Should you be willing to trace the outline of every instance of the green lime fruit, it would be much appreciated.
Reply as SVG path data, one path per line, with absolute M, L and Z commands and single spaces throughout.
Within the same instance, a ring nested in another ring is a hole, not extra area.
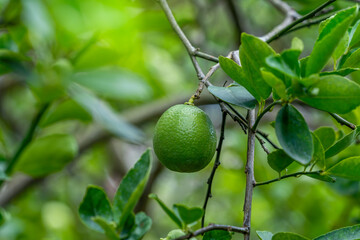
M 207 166 L 211 160 L 216 150 L 216 133 L 213 125 L 206 113 L 197 107 L 191 105 L 179 104 L 168 109 L 160 118 L 155 128 L 155 132 L 153 142 L 155 152 L 158 158 L 164 166 L 171 170 L 179 172 L 195 172 L 200 170 Z

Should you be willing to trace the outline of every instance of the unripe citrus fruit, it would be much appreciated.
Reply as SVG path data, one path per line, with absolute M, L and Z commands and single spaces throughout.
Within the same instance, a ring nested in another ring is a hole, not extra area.
M 198 171 L 206 167 L 213 157 L 216 147 L 216 133 L 213 125 L 206 113 L 197 107 L 191 105 L 179 104 L 168 109 L 160 118 L 155 128 L 155 132 L 153 142 L 155 153 L 164 166 L 171 170 L 179 172 L 193 172 Z

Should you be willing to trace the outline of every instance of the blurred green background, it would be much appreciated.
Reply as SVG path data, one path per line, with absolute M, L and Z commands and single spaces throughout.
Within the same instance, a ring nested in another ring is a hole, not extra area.
M 6 156 L 14 152 L 38 107 L 40 102 L 53 100 L 47 121 L 43 123 L 40 135 L 47 135 L 51 133 L 69 133 L 75 136 L 80 146 L 80 155 L 62 171 L 41 179 L 33 180 L 21 174 L 16 174 L 0 193 L 0 204 L 6 209 L 7 221 L 0 229 L 0 240 L 27 239 L 31 240 L 84 239 L 105 239 L 102 235 L 92 232 L 81 223 L 77 211 L 88 184 L 96 184 L 105 188 L 109 196 L 113 196 L 120 180 L 147 147 L 151 146 L 154 125 L 162 112 L 172 105 L 187 101 L 197 88 L 198 81 L 185 48 L 174 33 L 160 8 L 154 0 L 18 0 L 12 1 L 0 0 L 0 56 L 4 48 L 16 53 L 26 62 L 26 68 L 22 65 L 11 66 L 11 72 L 1 66 L 0 87 L 0 128 L 5 140 L 0 146 L 0 160 L 4 163 Z M 331 230 L 360 222 L 359 183 L 339 179 L 335 184 L 320 182 L 303 176 L 260 187 L 255 189 L 253 202 L 252 230 L 283 231 L 296 232 L 311 238 Z M 283 16 L 264 0 L 250 0 L 234 1 L 233 7 L 230 0 L 170 0 L 169 2 L 180 25 L 196 47 L 215 56 L 224 55 L 238 47 L 239 29 L 260 37 L 282 21 Z M 244 166 L 246 150 L 246 137 L 239 127 L 229 120 L 227 125 L 221 165 L 216 174 L 213 189 L 213 198 L 209 201 L 206 222 L 241 226 L 245 183 Z M 176 227 L 153 200 L 148 200 L 146 195 L 151 192 L 155 193 L 169 205 L 180 203 L 201 207 L 206 193 L 206 182 L 211 170 L 212 164 L 198 173 L 188 174 L 175 173 L 161 167 L 155 158 L 153 165 L 153 173 L 146 192 L 136 209 L 145 211 L 153 220 L 153 228 L 143 239 L 150 240 L 159 239 Z M 68 100 L 63 94 L 63 85 L 70 75 L 113 109 L 118 115 L 144 132 L 146 140 L 139 144 L 132 143 L 135 129 L 126 131 L 127 125 L 123 125 L 116 136 L 110 136 L 104 128 L 104 121 L 90 116 L 75 104 L 69 103 L 78 114 L 75 121 L 72 115 L 65 121 L 59 121 L 59 116 L 51 115 L 60 105 Z M 271 44 L 277 52 L 290 46 L 291 39 L 296 35 L 305 42 L 305 55 L 309 54 L 317 36 L 317 27 L 313 26 L 288 35 Z M 299 106 L 311 128 L 315 129 L 321 125 L 334 126 L 340 133 L 349 131 L 332 121 L 330 117 L 318 111 Z M 277 173 L 268 167 L 264 151 L 256 145 L 256 180 L 262 181 L 278 177 Z M 206 90 L 197 104 L 207 112 L 218 130 L 221 120 L 221 113 L 216 103 Z M 287 2 L 301 13 L 306 13 L 324 1 L 296 0 Z M 273 128 L 269 124 L 275 117 L 271 113 L 260 127 L 276 142 Z M 228 80 L 223 72 L 218 71 L 210 81 L 221 87 Z M 354 145 L 338 158 L 360 153 L 359 145 Z M 345 116 L 359 125 L 359 109 Z M 344 0 L 333 5 L 335 10 L 352 4 Z M 234 24 L 233 14 L 234 10 L 239 14 L 239 25 Z M 200 59 L 203 69 L 207 69 L 213 64 Z M 296 166 L 290 166 L 289 171 L 296 170 Z M 242 239 L 239 234 L 233 239 Z

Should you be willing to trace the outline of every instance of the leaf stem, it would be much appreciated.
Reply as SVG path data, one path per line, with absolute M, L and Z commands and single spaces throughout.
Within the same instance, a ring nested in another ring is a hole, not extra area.
M 255 187 L 268 184 L 279 181 L 283 179 L 289 178 L 292 177 L 298 177 L 304 175 L 319 174 L 323 171 L 315 171 L 305 172 L 301 171 L 303 172 L 297 172 L 292 174 L 284 175 L 279 178 L 274 179 L 263 182 L 261 182 L 255 183 L 254 187 Z
M 50 105 L 51 104 L 47 103 L 43 105 L 42 105 L 32 121 L 27 132 L 20 145 L 13 157 L 9 163 L 5 171 L 6 174 L 10 174 L 15 166 L 21 154 L 26 147 L 32 140 L 35 132 L 42 117 Z M 0 181 L 0 186 L 2 185 L 4 181 Z
M 205 227 L 204 227 L 186 235 L 179 237 L 173 240 L 179 240 L 190 239 L 190 238 L 198 236 L 210 231 L 217 230 L 221 230 L 225 231 L 241 233 L 244 234 L 249 233 L 249 229 L 248 228 L 232 226 L 228 225 L 210 224 L 209 226 Z
M 271 110 L 273 107 L 274 106 L 281 103 L 280 101 L 274 101 L 274 102 L 267 106 L 261 113 L 257 118 L 253 127 L 252 130 L 255 132 L 259 123 L 262 118 L 267 112 L 271 111 Z
M 329 111 L 329 113 L 336 121 L 342 125 L 344 125 L 353 130 L 357 129 L 356 128 L 356 125 L 350 122 L 345 119 L 334 113 L 330 113 Z

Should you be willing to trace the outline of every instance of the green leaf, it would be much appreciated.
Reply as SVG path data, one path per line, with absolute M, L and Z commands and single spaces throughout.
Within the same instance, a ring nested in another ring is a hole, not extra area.
M 325 154 L 325 158 L 329 158 L 339 153 L 355 142 L 357 137 L 360 133 L 360 128 L 358 127 L 350 133 L 339 140 L 327 150 L 326 150 Z
M 101 228 L 105 234 L 108 238 L 108 239 L 113 240 L 120 240 L 120 238 L 116 232 L 116 226 L 115 222 L 111 222 L 109 223 L 108 221 L 101 217 L 93 217 L 92 220 L 101 227 Z
M 266 67 L 265 59 L 270 56 L 276 54 L 273 50 L 268 44 L 256 37 L 245 33 L 241 34 L 241 41 L 242 43 L 240 49 L 240 58 L 244 73 L 246 77 L 247 81 L 262 99 L 267 99 L 271 92 L 271 87 L 266 84 L 262 77 L 260 69 L 263 67 Z M 242 86 L 246 87 L 245 85 Z
M 271 240 L 273 236 L 274 235 L 270 232 L 266 231 L 256 231 L 257 234 L 260 240 Z
M 181 220 L 187 225 L 194 223 L 200 219 L 203 215 L 204 213 L 202 208 L 196 207 L 192 208 L 188 208 L 187 206 L 179 204 L 174 204 L 173 207 L 174 211 Z
M 309 164 L 312 158 L 313 152 L 313 142 L 311 134 L 308 126 L 300 112 L 290 104 L 286 104 L 279 112 L 276 119 L 275 126 L 276 134 L 280 144 L 288 155 L 296 161 L 303 165 Z
M 143 132 L 134 126 L 128 123 L 117 115 L 108 104 L 102 101 L 95 96 L 90 92 L 80 86 L 75 84 L 71 84 L 69 88 L 72 98 L 91 114 L 95 121 L 110 132 L 119 138 L 123 138 L 131 142 L 138 143 L 143 142 Z
M 360 239 L 360 225 L 354 225 L 354 226 L 342 228 L 328 233 L 319 237 L 318 237 L 313 240 L 341 240 L 339 239 L 348 240 L 355 240 Z
M 320 173 L 313 173 L 311 174 L 306 174 L 305 176 L 315 179 L 322 181 L 327 182 L 333 183 L 336 182 L 336 179 L 333 177 L 325 175 L 321 175 Z
M 335 63 L 347 50 L 349 42 L 349 36 L 348 32 L 346 32 L 343 37 L 340 41 L 332 55 L 332 58 L 334 59 Z
M 57 122 L 67 120 L 72 120 L 74 119 L 79 120 L 85 122 L 90 122 L 92 119 L 91 115 L 82 107 L 77 103 L 70 99 L 63 102 L 56 106 L 56 108 L 49 112 L 42 120 L 40 125 L 43 127 L 48 126 Z
M 113 215 L 111 206 L 109 201 L 107 197 L 102 188 L 95 186 L 88 186 L 87 190 L 83 200 L 79 208 L 79 213 L 80 217 L 83 221 L 87 227 L 100 232 L 105 232 L 101 225 L 99 225 L 95 220 L 94 222 L 94 218 L 99 217 L 103 219 L 104 221 L 109 222 L 113 221 Z
M 351 157 L 343 160 L 333 166 L 324 172 L 324 174 L 328 175 L 332 175 L 352 180 L 359 181 L 360 181 L 360 157 L 358 156 L 356 157 Z
M 33 177 L 41 177 L 61 170 L 67 164 L 74 159 L 78 152 L 78 146 L 76 141 L 74 137 L 70 135 L 60 134 L 55 134 L 49 136 L 43 137 L 36 140 L 29 144 L 21 155 L 15 168 L 17 170 L 25 173 Z
M 314 147 L 313 160 L 315 162 L 317 162 L 323 169 L 325 166 L 325 152 L 320 140 L 316 134 L 312 133 L 311 133 L 312 135 Z
M 336 139 L 336 134 L 335 130 L 331 127 L 320 127 L 314 131 L 314 134 L 317 136 L 320 141 L 322 145 L 324 150 L 326 150 L 335 143 Z
M 352 22 L 357 13 L 357 5 L 339 12 L 334 16 L 329 19 L 322 28 L 319 35 L 309 59 L 307 64 L 306 71 L 306 76 L 310 76 L 312 74 L 320 72 L 328 62 L 331 56 L 341 40 L 347 31 L 348 28 Z
M 76 74 L 73 80 L 78 83 L 90 89 L 101 96 L 104 97 L 116 100 L 137 101 L 141 101 L 148 100 L 152 94 L 152 90 L 143 79 L 136 75 L 127 71 L 119 69 L 103 69 L 101 70 L 94 70 L 89 72 Z
M 206 232 L 203 238 L 203 240 L 231 240 L 232 238 L 232 234 L 230 232 L 221 230 L 214 230 L 212 231 Z
M 136 214 L 135 219 L 135 227 L 128 238 L 125 239 L 129 240 L 139 240 L 150 230 L 152 223 L 152 222 L 151 218 L 147 216 L 144 212 L 139 212 L 141 213 Z
M 179 228 L 182 228 L 182 222 L 180 218 L 176 216 L 176 214 L 170 209 L 161 201 L 156 194 L 151 194 L 150 193 L 149 198 L 156 200 L 160 206 L 164 211 L 173 221 Z
M 220 56 L 219 58 L 219 62 L 221 67 L 226 74 L 233 80 L 239 84 L 245 87 L 249 93 L 253 96 L 259 101 L 261 100 L 261 96 L 256 89 L 257 89 L 255 84 L 253 84 L 253 82 L 247 80 L 247 79 L 244 72 L 242 67 L 235 63 L 233 60 Z
M 360 25 L 360 20 L 358 20 L 351 29 L 351 31 L 349 33 L 349 49 L 353 48 L 358 42 L 359 44 L 360 38 L 360 30 L 359 23 Z
M 360 86 L 354 82 L 346 78 L 340 76 L 334 75 L 325 76 L 319 77 L 315 83 L 311 85 L 311 87 L 307 89 L 307 93 L 299 98 L 309 105 L 315 108 L 325 111 L 342 114 L 347 113 L 354 109 L 360 105 Z
M 325 71 L 320 73 L 319 76 L 334 75 L 339 75 L 344 77 L 349 75 L 350 74 L 354 72 L 356 72 L 360 70 L 360 68 L 342 68 L 344 69 L 340 69 L 335 71 Z
M 288 98 L 286 92 L 286 87 L 283 81 L 282 81 L 272 73 L 262 70 L 261 72 L 264 80 L 268 85 L 272 87 L 274 92 L 282 99 L 286 100 Z
M 282 52 L 281 55 L 271 56 L 265 59 L 268 66 L 279 71 L 287 76 L 288 76 L 292 78 L 296 78 L 300 77 L 300 64 L 298 59 L 301 53 L 299 50 L 297 50 L 289 49 Z
M 271 168 L 280 173 L 281 172 L 289 166 L 294 160 L 285 153 L 281 148 L 270 153 L 267 158 L 269 164 Z
M 290 233 L 283 232 L 279 233 L 276 233 L 272 238 L 272 240 L 310 240 L 310 239 L 294 233 Z
M 302 52 L 304 48 L 304 44 L 302 40 L 300 38 L 296 37 L 295 36 L 292 40 L 291 44 L 291 48 L 292 50 L 296 50 Z
M 232 85 L 234 86 L 225 87 L 209 86 L 208 89 L 210 93 L 211 93 L 222 100 L 228 103 L 243 107 L 249 109 L 253 109 L 256 107 L 257 101 L 244 87 L 240 86 Z
M 344 62 L 341 66 L 342 69 L 349 68 L 360 68 L 360 48 L 356 50 L 355 51 L 350 53 L 350 55 L 346 58 Z
M 124 226 L 126 221 L 126 220 L 133 210 L 138 201 L 142 194 L 145 187 L 150 174 L 151 166 L 151 154 L 150 149 L 147 149 L 135 165 L 127 174 L 122 181 L 115 195 L 114 200 L 113 209 L 114 207 L 114 217 L 118 222 L 118 227 L 121 231 Z
M 0 227 L 4 225 L 8 219 L 7 212 L 4 210 L 6 209 L 0 208 Z

